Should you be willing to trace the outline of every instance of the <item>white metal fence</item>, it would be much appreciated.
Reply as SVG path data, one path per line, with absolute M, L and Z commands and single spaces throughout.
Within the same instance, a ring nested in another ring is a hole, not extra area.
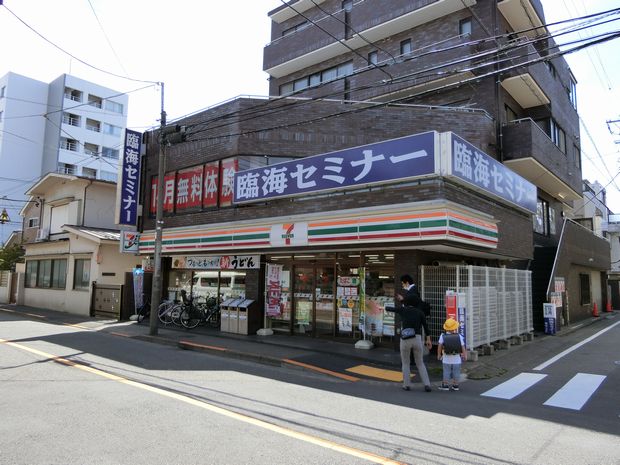
M 467 347 L 473 348 L 529 332 L 533 330 L 532 313 L 531 271 L 499 268 L 458 265 L 444 265 L 440 266 L 420 266 L 420 287 L 422 298 L 431 304 L 432 310 L 429 326 L 433 340 L 436 341 L 441 333 L 446 316 L 445 298 L 447 290 L 451 290 L 462 294 L 460 305 L 466 308 L 465 330 Z

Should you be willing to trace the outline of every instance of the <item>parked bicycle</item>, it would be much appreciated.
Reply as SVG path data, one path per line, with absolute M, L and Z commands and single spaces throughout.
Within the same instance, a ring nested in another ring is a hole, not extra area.
M 194 296 L 184 297 L 183 309 L 181 311 L 179 318 L 182 326 L 188 329 L 192 329 L 201 324 L 207 324 L 213 327 L 219 327 L 220 323 L 220 310 L 215 297 L 207 297 L 204 302 L 196 302 Z

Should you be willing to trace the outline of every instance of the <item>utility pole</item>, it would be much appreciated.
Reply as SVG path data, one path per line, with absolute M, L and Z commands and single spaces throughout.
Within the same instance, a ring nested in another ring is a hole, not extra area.
M 165 146 L 166 142 L 165 137 L 166 115 L 164 108 L 164 83 L 161 81 L 161 110 L 160 123 L 158 164 L 157 195 L 155 226 L 154 271 L 152 281 L 151 306 L 149 322 L 149 335 L 157 335 L 158 331 L 158 309 L 161 298 L 162 286 L 161 255 L 162 243 L 164 188 L 165 164 Z

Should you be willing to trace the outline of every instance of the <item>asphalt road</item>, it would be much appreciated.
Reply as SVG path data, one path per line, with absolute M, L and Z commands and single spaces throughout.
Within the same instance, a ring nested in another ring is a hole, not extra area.
M 620 405 L 618 401 L 620 324 L 613 319 L 591 326 L 568 337 L 549 339 L 545 346 L 537 344 L 515 352 L 514 360 L 503 359 L 510 366 L 502 377 L 461 383 L 461 392 L 402 391 L 397 383 L 367 380 L 352 382 L 289 367 L 269 366 L 141 341 L 103 331 L 100 323 L 76 326 L 60 325 L 0 312 L 0 465 L 147 464 L 340 464 L 385 463 L 437 464 L 617 464 L 620 453 Z M 579 392 L 592 391 L 580 408 Z M 569 349 L 573 350 L 546 366 L 549 359 Z M 591 337 L 595 338 L 578 347 L 574 346 Z

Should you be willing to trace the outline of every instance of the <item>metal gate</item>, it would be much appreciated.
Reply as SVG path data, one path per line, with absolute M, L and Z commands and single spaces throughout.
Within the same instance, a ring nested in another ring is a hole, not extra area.
M 432 310 L 429 326 L 433 339 L 437 339 L 441 333 L 446 314 L 445 299 L 446 291 L 450 290 L 464 294 L 466 313 L 466 346 L 473 348 L 533 331 L 532 310 L 531 271 L 502 268 L 482 267 L 460 265 L 420 266 L 420 288 L 422 298 L 431 304 Z

